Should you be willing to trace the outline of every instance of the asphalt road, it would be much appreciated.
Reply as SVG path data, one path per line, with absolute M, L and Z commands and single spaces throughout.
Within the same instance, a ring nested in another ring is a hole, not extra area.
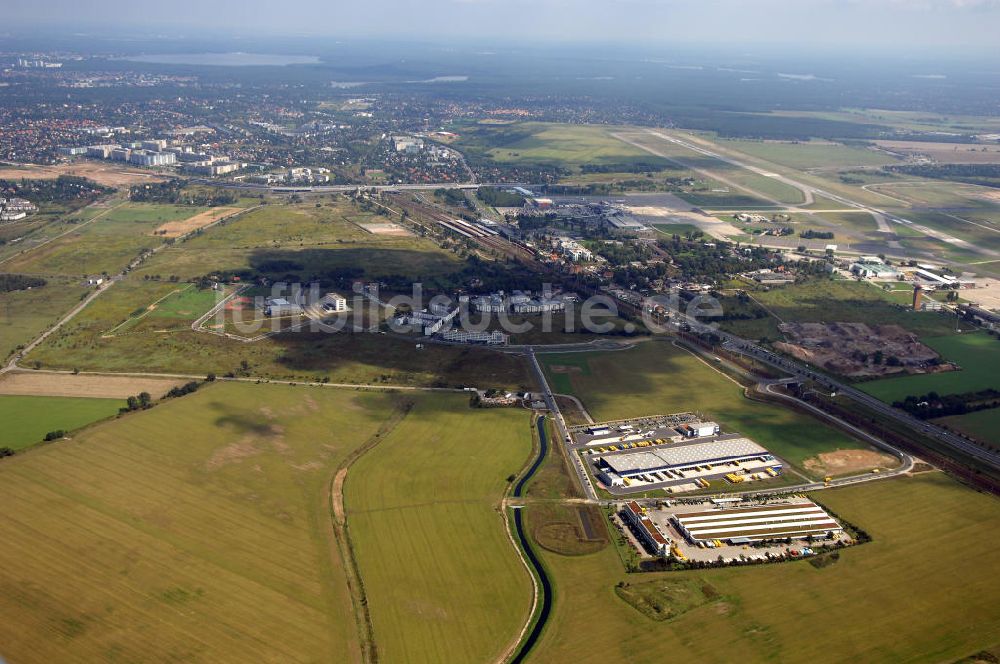
M 723 347 L 730 351 L 749 357 L 791 374 L 799 379 L 813 381 L 852 400 L 865 406 L 888 419 L 894 420 L 939 442 L 984 463 L 1000 469 L 1000 454 L 991 451 L 928 422 L 920 420 L 870 395 L 768 350 L 748 341 L 718 330 L 712 330 L 713 333 L 723 338 Z

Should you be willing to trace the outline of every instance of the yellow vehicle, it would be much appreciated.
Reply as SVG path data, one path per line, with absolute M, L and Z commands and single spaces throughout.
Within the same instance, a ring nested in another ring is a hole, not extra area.
M 826 483 L 830 483 L 832 480 L 833 479 L 832 476 L 826 476 L 823 481 Z
M 870 471 L 874 474 L 877 474 L 881 472 L 881 469 L 879 468 L 875 468 Z
M 623 484 L 626 486 L 630 486 L 631 484 L 631 482 L 629 478 L 623 478 Z
M 718 539 L 714 541 L 717 547 L 722 547 L 723 545 L 723 543 L 719 540 Z

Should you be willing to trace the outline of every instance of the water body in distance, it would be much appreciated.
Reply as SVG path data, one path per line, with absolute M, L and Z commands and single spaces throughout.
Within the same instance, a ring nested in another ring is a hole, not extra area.
M 315 56 L 231 52 L 229 53 L 188 53 L 166 54 L 152 54 L 129 56 L 121 59 L 128 61 L 161 64 L 189 65 L 236 66 L 283 66 L 299 64 L 320 64 L 320 59 Z

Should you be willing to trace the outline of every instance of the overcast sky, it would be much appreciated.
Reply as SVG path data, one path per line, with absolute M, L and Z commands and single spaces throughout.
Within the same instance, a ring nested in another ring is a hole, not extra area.
M 542 39 L 565 41 L 625 40 L 653 44 L 727 42 L 883 46 L 903 47 L 916 51 L 925 46 L 943 46 L 1000 49 L 1000 0 L 295 0 L 287 3 L 265 0 L 4 0 L 4 21 L 8 27 L 47 26 L 64 30 L 70 27 L 88 31 L 99 25 L 141 27 L 149 31 L 222 30 L 231 33 L 304 34 L 343 37 L 403 37 L 415 41 L 429 41 L 449 37 L 480 38 L 484 41 Z

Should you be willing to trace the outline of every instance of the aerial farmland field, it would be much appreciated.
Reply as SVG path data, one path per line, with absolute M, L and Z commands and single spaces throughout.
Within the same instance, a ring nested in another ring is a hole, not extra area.
M 531 453 L 531 416 L 521 409 L 470 409 L 466 395 L 422 396 L 401 424 L 349 469 L 345 487 L 345 504 L 349 528 L 368 597 L 380 657 L 385 661 L 430 662 L 467 662 L 492 661 L 516 638 L 531 606 L 531 581 L 506 533 L 506 527 L 497 506 L 507 486 L 506 476 L 519 472 Z
M 91 423 L 115 415 L 124 404 L 124 400 L 118 399 L 0 395 L 0 421 L 3 425 L 0 435 L 0 447 L 9 447 L 16 450 L 41 441 L 46 434 L 56 431 L 70 432 Z
M 902 400 L 908 395 L 918 396 L 934 391 L 942 395 L 972 392 L 997 386 L 997 377 L 1000 373 L 1000 341 L 990 335 L 981 332 L 923 339 L 925 343 L 940 353 L 943 358 L 958 364 L 962 370 L 937 374 L 923 374 L 878 380 L 861 384 L 861 389 L 887 402 Z
M 0 525 L 3 590 L 0 594 L 0 641 L 10 662 L 52 662 L 67 654 L 91 661 L 107 659 L 150 660 L 166 656 L 186 661 L 343 661 L 357 658 L 358 644 L 345 577 L 331 537 L 328 488 L 334 470 L 347 454 L 373 434 L 392 410 L 395 396 L 318 388 L 216 383 L 197 392 L 93 427 L 71 440 L 40 447 L 4 461 L 0 469 L 5 518 Z
M 610 660 L 656 662 L 669 658 L 693 661 L 729 661 L 735 651 L 744 662 L 785 661 L 802 658 L 817 662 L 868 661 L 950 662 L 1000 643 L 1000 620 L 992 609 L 992 596 L 1000 591 L 1000 577 L 992 573 L 993 550 L 1000 545 L 1000 534 L 988 525 L 995 519 L 998 501 L 935 472 L 824 492 L 811 496 L 839 516 L 866 529 L 874 541 L 840 552 L 837 560 L 821 568 L 804 561 L 765 566 L 698 571 L 626 574 L 613 547 L 586 556 L 563 556 L 543 551 L 544 561 L 556 588 L 554 610 L 543 637 L 529 661 L 605 662 Z M 662 623 L 648 618 L 621 599 L 614 590 L 617 583 L 639 587 L 656 581 L 696 595 L 679 606 L 680 614 Z M 966 544 L 962 547 L 946 546 L 927 556 L 929 526 L 946 523 L 950 534 Z M 914 578 L 919 579 L 919 592 L 913 592 Z M 879 610 L 859 610 L 874 603 Z M 977 592 L 967 592 L 970 583 L 977 587 Z

